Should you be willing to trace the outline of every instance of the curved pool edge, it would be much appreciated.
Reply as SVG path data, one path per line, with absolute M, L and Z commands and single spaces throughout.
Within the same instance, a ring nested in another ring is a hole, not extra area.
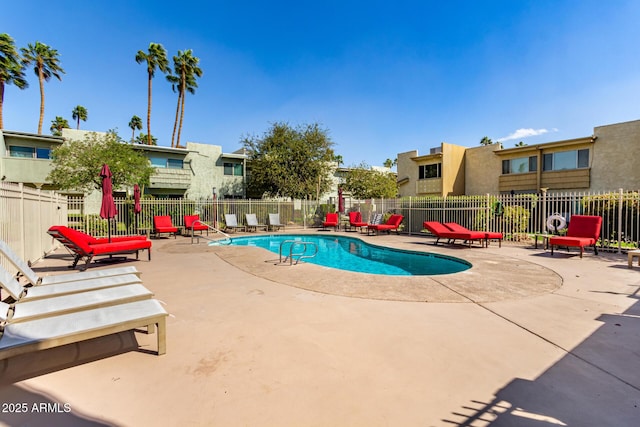
M 229 246 L 210 246 L 196 245 L 193 251 L 214 253 L 222 260 L 251 275 L 282 284 L 324 294 L 366 299 L 423 302 L 460 303 L 483 303 L 528 298 L 550 293 L 561 287 L 563 278 L 552 270 L 537 264 L 512 257 L 481 248 L 465 249 L 437 246 L 422 237 L 400 236 L 380 236 L 374 238 L 379 245 L 383 244 L 393 248 L 434 252 L 459 258 L 463 255 L 465 259 L 472 263 L 473 267 L 463 272 L 437 276 L 384 276 L 343 271 L 306 263 L 295 266 L 276 265 L 278 256 L 265 249 L 253 247 Z
M 414 259 L 425 257 L 425 263 L 420 267 L 421 271 L 416 273 L 416 266 L 401 265 L 397 263 L 384 261 L 379 258 L 372 260 L 370 256 L 358 257 L 366 264 L 370 261 L 374 264 L 366 265 L 364 270 L 350 266 L 345 267 L 343 263 L 341 266 L 328 265 L 321 260 L 309 259 L 304 262 L 327 268 L 360 274 L 375 275 L 382 275 L 386 277 L 403 276 L 417 276 L 426 277 L 453 274 L 465 271 L 474 266 L 470 262 L 457 256 L 447 255 L 436 252 L 411 249 L 402 249 L 373 243 L 357 237 L 340 233 L 332 234 L 290 233 L 266 233 L 260 234 L 234 236 L 228 239 L 209 242 L 207 246 L 239 246 L 244 247 L 253 246 L 262 248 L 272 253 L 277 253 L 272 249 L 268 249 L 258 244 L 236 244 L 227 242 L 257 239 L 264 240 L 274 238 L 286 241 L 299 239 L 304 240 L 305 235 L 317 239 L 323 239 L 329 241 L 336 239 L 340 239 L 344 241 L 355 241 L 373 250 L 380 251 L 386 255 L 382 256 L 389 258 L 386 254 L 391 253 L 408 255 Z M 389 270 L 372 271 L 383 264 L 391 266 Z M 436 261 L 436 268 L 432 268 L 435 264 L 427 258 L 433 258 L 443 261 L 439 265 Z M 314 243 L 314 240 L 309 240 Z

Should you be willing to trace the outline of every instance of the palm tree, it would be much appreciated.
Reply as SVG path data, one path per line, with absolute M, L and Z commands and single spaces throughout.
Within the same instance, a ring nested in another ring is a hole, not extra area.
M 13 84 L 21 90 L 29 86 L 25 78 L 23 65 L 20 56 L 15 47 L 14 40 L 7 34 L 4 33 L 0 35 L 0 129 L 4 129 L 3 118 L 3 112 L 4 92 L 5 84 Z
M 77 129 L 79 129 L 80 120 L 85 121 L 86 121 L 88 117 L 88 113 L 85 107 L 78 105 L 72 111 L 72 119 L 77 121 Z
M 135 130 L 142 130 L 143 126 L 141 118 L 136 115 L 134 115 L 131 119 L 128 125 L 132 130 L 132 137 L 131 141 L 132 145 L 134 143 L 135 135 Z
M 201 77 L 203 72 L 198 66 L 199 58 L 193 56 L 191 49 L 183 51 L 178 51 L 178 55 L 173 57 L 174 65 L 174 75 L 167 76 L 167 80 L 172 83 L 173 90 L 178 92 L 178 102 L 176 110 L 176 118 L 171 143 L 174 146 L 173 142 L 176 131 L 176 125 L 178 128 L 177 137 L 175 146 L 180 148 L 180 139 L 183 120 L 184 115 L 185 97 L 186 92 L 194 94 L 197 87 L 196 77 Z M 180 115 L 179 122 L 178 126 L 178 115 Z
M 526 146 L 529 145 L 523 142 L 524 141 L 519 141 L 518 143 L 513 146 L 518 147 Z
M 390 169 L 397 164 L 397 158 L 393 160 L 389 158 L 387 158 L 384 162 L 383 164 L 385 167 Z
M 480 144 L 483 145 L 491 145 L 495 143 L 491 140 L 491 139 L 486 136 L 485 136 L 481 139 Z
M 151 109 L 152 101 L 152 80 L 155 74 L 156 67 L 157 68 L 164 73 L 170 73 L 168 62 L 166 55 L 166 51 L 162 45 L 157 43 L 152 43 L 149 44 L 148 54 L 141 50 L 137 53 L 135 58 L 137 63 L 141 63 L 146 62 L 148 75 L 148 100 L 147 123 L 147 144 L 152 145 L 150 126 Z
M 60 80 L 65 71 L 60 67 L 59 60 L 59 56 L 57 50 L 51 48 L 46 44 L 36 41 L 35 44 L 28 44 L 27 48 L 21 48 L 23 58 L 22 62 L 26 67 L 34 63 L 34 72 L 38 77 L 40 89 L 40 114 L 38 128 L 38 134 L 42 134 L 42 126 L 44 115 L 45 100 L 44 95 L 44 81 L 49 81 L 52 76 Z
M 56 118 L 55 119 L 51 121 L 51 125 L 50 130 L 52 133 L 52 135 L 59 136 L 63 135 L 62 134 L 62 129 L 65 128 L 70 128 L 68 121 L 60 116 L 56 116 Z

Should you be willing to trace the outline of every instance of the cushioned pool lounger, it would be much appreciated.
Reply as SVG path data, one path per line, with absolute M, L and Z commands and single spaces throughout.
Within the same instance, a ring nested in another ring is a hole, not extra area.
M 0 251 L 18 270 L 33 286 L 73 281 L 86 280 L 86 279 L 130 274 L 135 274 L 140 276 L 140 272 L 133 266 L 120 267 L 64 274 L 48 276 L 38 276 L 28 264 L 23 260 L 2 240 L 0 240 Z
M 0 266 L 0 288 L 4 289 L 15 301 L 23 301 L 60 296 L 70 294 L 126 285 L 131 284 L 141 283 L 140 277 L 132 274 L 108 277 L 103 277 L 80 281 L 67 282 L 29 287 L 23 287 L 17 279 Z
M 95 309 L 76 312 L 50 317 L 5 325 L 3 334 L 0 340 L 0 360 L 9 358 L 24 353 L 55 347 L 143 327 L 147 327 L 148 333 L 153 333 L 157 325 L 157 353 L 161 355 L 166 353 L 166 319 L 167 313 L 158 301 L 153 299 L 134 302 Z
M 55 297 L 26 301 L 20 301 L 11 305 L 11 310 L 6 313 L 0 313 L 0 320 L 8 321 L 14 323 L 59 315 L 63 314 L 115 305 L 152 298 L 154 294 L 141 284 L 135 284 L 97 290 Z

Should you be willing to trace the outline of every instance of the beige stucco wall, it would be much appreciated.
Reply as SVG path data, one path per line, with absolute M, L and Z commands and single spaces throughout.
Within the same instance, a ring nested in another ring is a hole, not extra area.
M 450 196 L 451 195 L 463 195 L 465 191 L 465 155 L 466 147 L 442 142 L 442 156 L 442 195 Z
M 416 183 L 418 179 L 418 168 L 414 161 L 410 158 L 418 156 L 418 151 L 415 150 L 397 154 L 397 173 L 398 181 L 403 182 L 398 188 L 399 197 L 407 197 L 416 195 Z
M 0 130 L 0 177 L 3 181 L 24 183 L 25 185 L 46 189 L 51 189 L 50 182 L 46 179 L 51 169 L 52 165 L 51 160 L 47 159 L 9 157 L 9 146 L 21 146 L 39 148 L 45 148 L 54 149 L 62 143 L 62 138 L 46 135 L 30 135 L 26 134 L 18 136 L 6 134 Z
M 490 145 L 468 148 L 465 153 L 465 194 L 470 195 L 477 195 L 490 193 L 494 194 L 498 192 L 499 178 L 501 174 L 502 167 L 501 160 L 494 152 L 500 150 L 500 144 L 492 144 Z
M 186 142 L 186 148 L 190 151 L 185 160 L 190 162 L 193 173 L 190 186 L 186 192 L 185 197 L 195 199 L 212 197 L 213 193 L 213 187 L 219 187 L 223 176 L 223 170 L 215 165 L 222 154 L 222 148 L 221 146 L 190 142 Z
M 621 188 L 628 190 L 638 190 L 640 186 L 640 120 L 602 126 L 594 128 L 594 134 L 597 138 L 593 145 L 591 169 L 591 191 L 612 191 Z

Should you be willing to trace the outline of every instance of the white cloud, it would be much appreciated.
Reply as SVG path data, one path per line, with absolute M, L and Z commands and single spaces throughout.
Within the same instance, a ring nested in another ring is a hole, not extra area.
M 529 137 L 541 135 L 545 134 L 549 132 L 549 130 L 545 129 L 521 128 L 512 133 L 505 137 L 497 139 L 501 142 L 511 140 L 516 140 L 516 139 L 520 140 Z M 552 131 L 554 132 L 558 130 L 554 128 Z

